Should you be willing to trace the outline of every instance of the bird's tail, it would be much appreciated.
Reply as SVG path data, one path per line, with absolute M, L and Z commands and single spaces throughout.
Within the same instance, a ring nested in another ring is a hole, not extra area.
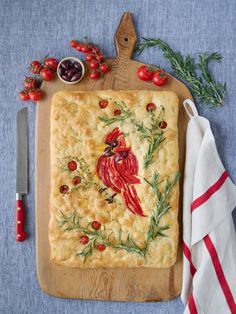
M 136 190 L 134 186 L 129 184 L 124 187 L 121 192 L 123 198 L 125 202 L 126 207 L 134 214 L 141 216 L 146 217 L 144 214 L 140 204 L 140 200 L 137 194 Z

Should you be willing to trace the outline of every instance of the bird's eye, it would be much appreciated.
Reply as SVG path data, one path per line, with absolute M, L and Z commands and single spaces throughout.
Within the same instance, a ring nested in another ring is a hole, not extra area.
M 114 148 L 118 146 L 118 141 L 117 140 L 113 140 L 111 144 L 112 148 Z

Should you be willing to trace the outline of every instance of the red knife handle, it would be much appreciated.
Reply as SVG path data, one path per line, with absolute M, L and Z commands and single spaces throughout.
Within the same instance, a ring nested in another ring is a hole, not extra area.
M 16 240 L 20 242 L 24 241 L 26 238 L 26 234 L 24 230 L 25 220 L 25 210 L 24 206 L 23 201 L 22 199 L 18 199 L 17 201 L 16 199 Z

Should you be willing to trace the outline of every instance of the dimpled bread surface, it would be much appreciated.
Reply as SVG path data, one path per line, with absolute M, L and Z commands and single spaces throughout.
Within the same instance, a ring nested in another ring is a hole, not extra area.
M 178 130 L 177 126 L 179 106 L 179 100 L 175 93 L 168 91 L 121 91 L 106 90 L 102 91 L 80 91 L 76 92 L 62 91 L 54 94 L 51 105 L 50 138 L 50 211 L 49 236 L 51 251 L 51 260 L 58 265 L 75 268 L 138 267 L 165 268 L 172 266 L 176 260 L 179 232 L 178 217 L 179 183 L 172 188 L 169 199 L 170 209 L 161 217 L 159 222 L 160 226 L 168 226 L 164 232 L 165 236 L 159 236 L 149 243 L 148 253 L 144 257 L 139 254 L 122 249 L 117 249 L 107 246 L 103 252 L 95 248 L 99 241 L 95 241 L 91 254 L 86 257 L 80 254 L 85 249 L 86 245 L 80 242 L 80 237 L 85 234 L 81 229 L 73 228 L 66 230 L 68 226 L 62 217 L 70 217 L 74 212 L 79 218 L 80 226 L 85 227 L 92 231 L 91 222 L 98 221 L 101 225 L 100 231 L 109 236 L 110 243 L 125 242 L 129 236 L 137 246 L 143 248 L 146 242 L 150 225 L 150 219 L 157 205 L 157 198 L 151 187 L 144 179 L 151 180 L 155 173 L 160 174 L 160 190 L 164 189 L 164 185 L 167 179 L 172 179 L 179 169 L 178 150 Z M 140 184 L 134 184 L 145 217 L 136 215 L 126 208 L 121 192 L 117 194 L 111 204 L 105 199 L 115 193 L 109 188 L 100 194 L 98 189 L 106 187 L 96 173 L 96 165 L 105 148 L 104 139 L 117 126 L 125 135 L 125 140 L 138 160 L 138 176 Z M 151 113 L 147 111 L 146 105 L 153 102 L 156 106 L 155 116 L 160 115 L 163 107 L 165 112 L 164 119 L 168 126 L 163 130 L 165 139 L 154 152 L 152 161 L 146 169 L 144 165 L 144 157 L 148 150 L 149 142 L 141 137 L 136 125 L 129 118 L 107 125 L 98 118 L 105 115 L 110 118 L 114 118 L 114 112 L 117 108 L 116 102 L 125 104 L 126 108 L 132 112 L 136 121 L 142 122 L 144 126 L 150 127 Z M 77 169 L 73 171 L 68 168 L 68 164 L 71 160 L 77 162 Z M 109 104 L 106 108 L 101 109 L 98 102 L 103 99 L 108 100 Z M 81 177 L 81 182 L 76 185 L 72 182 L 75 176 Z M 69 188 L 67 193 L 60 188 L 65 185 Z

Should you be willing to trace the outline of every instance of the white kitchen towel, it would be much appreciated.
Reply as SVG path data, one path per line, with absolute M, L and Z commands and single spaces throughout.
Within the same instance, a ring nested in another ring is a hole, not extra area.
M 184 106 L 190 118 L 187 129 L 186 148 L 186 158 L 184 180 L 183 223 L 183 285 L 181 294 L 181 298 L 185 306 L 185 313 L 198 314 L 219 314 L 236 313 L 236 235 L 232 216 L 232 212 L 236 205 L 236 187 L 229 177 L 223 166 L 218 154 L 214 138 L 208 120 L 199 116 L 194 103 L 190 100 L 184 100 Z

